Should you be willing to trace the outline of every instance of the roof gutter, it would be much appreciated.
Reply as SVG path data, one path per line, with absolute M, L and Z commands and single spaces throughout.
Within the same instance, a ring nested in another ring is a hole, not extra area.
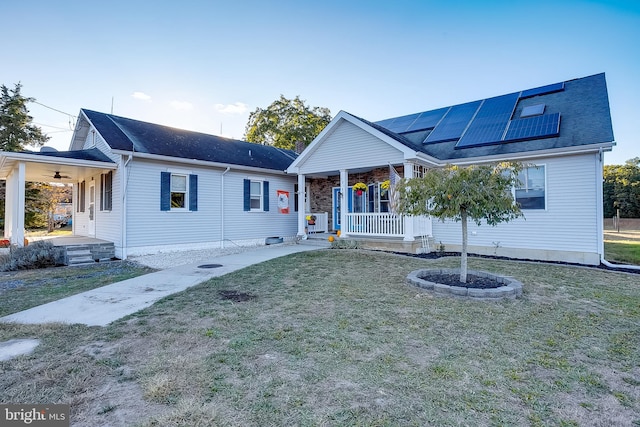
M 598 153 L 602 151 L 611 151 L 613 146 L 616 146 L 614 141 L 609 143 L 594 144 L 577 147 L 566 147 L 532 152 L 512 153 L 507 156 L 503 155 L 499 156 L 487 156 L 475 157 L 467 159 L 451 159 L 447 161 L 440 161 L 442 165 L 447 164 L 463 165 L 476 164 L 480 162 L 511 161 L 515 161 L 548 157 L 554 155 L 569 155 L 593 153 Z
M 104 162 L 93 160 L 86 160 L 63 157 L 48 157 L 29 153 L 7 152 L 0 152 L 0 154 L 3 158 L 3 166 L 7 159 L 22 161 L 30 161 L 36 163 L 52 164 L 72 166 L 78 166 L 107 169 L 117 169 L 117 164 L 112 162 Z
M 126 150 L 112 150 L 113 154 L 130 155 L 139 158 L 151 160 L 164 161 L 168 161 L 178 163 L 184 163 L 194 165 L 199 165 L 211 167 L 227 168 L 231 168 L 255 172 L 268 173 L 276 175 L 285 175 L 286 173 L 280 170 L 255 167 L 240 165 L 216 162 L 194 159 L 189 159 L 145 153 L 143 153 L 136 151 L 134 152 Z

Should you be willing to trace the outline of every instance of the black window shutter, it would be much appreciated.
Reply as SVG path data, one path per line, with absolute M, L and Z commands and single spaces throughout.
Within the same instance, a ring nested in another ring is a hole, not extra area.
M 105 174 L 101 174 L 100 177 L 101 177 L 100 188 L 100 210 L 103 211 L 105 210 L 105 202 L 104 198 L 105 194 Z
M 86 189 L 86 182 L 82 181 L 80 185 L 80 195 L 79 193 L 80 199 L 80 212 L 85 212 Z
M 167 172 L 161 172 L 161 198 L 160 207 L 161 211 L 169 211 L 171 208 L 171 198 L 170 193 L 171 177 L 171 173 Z
M 250 211 L 250 197 L 251 185 L 251 181 L 245 178 L 244 183 L 244 211 Z
M 269 211 L 269 182 L 264 180 L 263 185 L 263 205 L 264 211 Z
M 198 197 L 198 184 L 197 180 L 198 176 L 196 175 L 189 175 L 189 211 L 197 211 Z

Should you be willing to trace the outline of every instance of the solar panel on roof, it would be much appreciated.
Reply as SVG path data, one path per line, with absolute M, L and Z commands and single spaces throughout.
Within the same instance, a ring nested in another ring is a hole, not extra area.
M 502 137 L 512 115 L 519 97 L 519 93 L 513 93 L 507 95 L 486 99 L 482 104 L 473 120 L 465 131 L 455 148 L 461 148 L 489 144 L 501 141 Z
M 539 116 L 535 116 L 511 121 L 505 136 L 504 140 L 510 142 L 519 140 L 541 138 L 559 136 L 560 113 L 554 113 Z
M 481 104 L 481 100 L 468 103 L 457 105 L 450 108 L 431 133 L 423 143 L 441 142 L 453 140 L 460 138 L 465 129 Z
M 520 96 L 521 99 L 534 96 L 539 95 L 547 94 L 564 90 L 564 82 L 562 82 L 530 89 L 523 91 Z
M 430 128 L 434 128 L 444 115 L 449 108 L 441 108 L 441 109 L 423 112 L 419 116 L 404 132 L 411 132 L 428 129 Z
M 415 120 L 421 113 L 416 113 L 410 115 L 398 117 L 391 119 L 384 120 L 384 121 L 375 123 L 386 128 L 393 132 L 400 133 L 405 131 Z M 387 124 L 382 124 L 384 122 Z

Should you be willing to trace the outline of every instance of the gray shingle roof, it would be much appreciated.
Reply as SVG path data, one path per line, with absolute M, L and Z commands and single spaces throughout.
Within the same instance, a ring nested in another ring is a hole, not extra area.
M 83 112 L 112 149 L 188 159 L 198 160 L 283 171 L 290 165 L 297 156 L 294 151 L 281 149 L 207 134 L 179 129 L 88 110 L 82 108 Z
M 46 157 L 51 157 L 71 159 L 95 161 L 114 163 L 111 159 L 102 152 L 96 148 L 92 148 L 88 149 L 65 151 L 47 151 L 33 152 L 29 151 L 28 154 Z
M 397 119 L 401 124 L 417 114 L 382 120 L 374 123 L 359 119 L 390 137 L 407 146 L 443 161 L 501 155 L 505 156 L 518 153 L 609 143 L 614 141 L 605 77 L 604 73 L 564 82 L 564 90 L 527 97 L 519 97 L 511 119 L 518 119 L 523 107 L 545 103 L 545 114 L 560 113 L 560 127 L 558 136 L 509 142 L 504 141 L 464 148 L 455 147 L 460 138 L 449 141 L 422 143 L 434 128 L 420 130 L 416 132 L 397 132 L 393 132 L 384 126 L 393 127 L 392 123 Z M 436 113 L 441 115 L 447 108 L 422 113 Z

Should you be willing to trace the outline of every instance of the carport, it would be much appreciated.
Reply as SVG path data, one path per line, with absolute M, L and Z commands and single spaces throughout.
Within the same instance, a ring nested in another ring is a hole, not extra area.
M 73 184 L 96 172 L 114 170 L 118 167 L 116 163 L 95 147 L 90 149 L 69 151 L 58 151 L 51 149 L 45 149 L 39 152 L 8 152 L 0 151 L 0 180 L 6 180 L 4 238 L 10 240 L 11 245 L 24 246 L 25 183 L 29 181 L 34 182 L 51 182 Z

